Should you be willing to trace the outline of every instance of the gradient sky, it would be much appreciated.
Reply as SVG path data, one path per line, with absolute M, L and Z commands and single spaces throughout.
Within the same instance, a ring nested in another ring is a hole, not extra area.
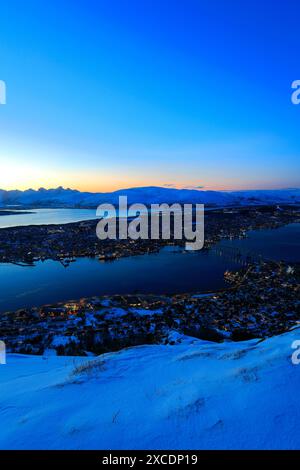
M 178 187 L 203 187 L 207 189 L 278 188 L 300 186 L 300 107 L 291 104 L 291 83 L 300 77 L 299 44 L 299 2 L 295 0 L 276 1 L 248 0 L 177 0 L 48 1 L 12 0 L 0 4 L 0 78 L 7 84 L 7 104 L 0 107 L 0 188 L 5 189 L 65 186 L 83 190 L 104 191 L 127 187 L 151 185 L 174 185 Z

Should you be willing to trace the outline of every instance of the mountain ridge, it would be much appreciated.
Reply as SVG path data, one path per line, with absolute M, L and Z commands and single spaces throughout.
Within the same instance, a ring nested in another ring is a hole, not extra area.
M 29 207 L 49 207 L 94 208 L 103 203 L 118 204 L 118 200 L 119 196 L 127 196 L 128 200 L 128 204 L 138 203 L 142 203 L 147 205 L 157 203 L 202 203 L 211 206 L 249 205 L 258 204 L 295 203 L 300 203 L 300 188 L 265 190 L 252 190 L 222 191 L 187 189 L 181 189 L 152 186 L 141 187 L 122 189 L 111 192 L 83 192 L 74 189 L 60 187 L 56 188 L 46 189 L 45 188 L 21 190 L 4 190 L 0 189 L 0 207 L 14 206 Z

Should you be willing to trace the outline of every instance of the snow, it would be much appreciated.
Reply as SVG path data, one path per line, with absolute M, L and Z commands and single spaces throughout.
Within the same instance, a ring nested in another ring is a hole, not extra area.
M 136 308 L 131 308 L 127 310 L 124 309 L 119 307 L 111 307 L 108 312 L 104 312 L 103 314 L 105 315 L 106 319 L 112 319 L 118 317 L 122 317 L 127 316 L 129 312 L 130 313 L 135 316 L 147 316 L 158 315 L 162 315 L 163 311 L 162 309 L 157 309 L 153 310 Z
M 51 344 L 54 348 L 57 347 L 61 346 L 65 346 L 72 342 L 79 343 L 79 341 L 77 337 L 72 335 L 71 336 L 57 335 L 53 337 L 52 344 Z
M 108 353 L 97 358 L 45 357 L 8 354 L 6 365 L 0 365 L 0 449 L 296 449 L 300 447 L 300 433 L 299 429 L 300 411 L 298 393 L 300 381 L 300 367 L 292 364 L 293 342 L 300 339 L 300 328 L 287 333 L 264 341 L 254 340 L 237 343 L 212 343 L 180 335 L 175 332 L 170 335 L 176 344 L 142 346 L 125 349 L 116 353 Z
M 116 307 L 114 307 L 109 310 L 109 313 L 106 313 L 105 311 L 105 315 L 106 319 L 112 318 L 111 319 L 118 317 L 122 317 L 128 315 L 128 311 L 122 308 Z
M 148 205 L 156 203 L 197 203 L 222 207 L 241 204 L 244 205 L 265 203 L 269 204 L 284 203 L 300 203 L 300 189 L 259 190 L 239 191 L 218 191 L 183 189 L 179 189 L 153 186 L 155 187 L 145 187 L 124 189 L 108 193 L 98 193 L 82 192 L 70 189 L 65 189 L 61 187 L 54 189 L 41 189 L 37 191 L 31 189 L 23 191 L 15 190 L 8 191 L 0 189 L 0 206 L 51 207 L 90 207 L 95 208 L 102 203 L 109 203 L 117 205 L 119 201 L 119 196 L 128 196 L 128 204 L 139 203 L 143 203 Z
M 288 203 L 299 202 L 300 198 L 300 188 L 292 188 L 290 189 L 264 190 L 252 190 L 231 192 L 235 197 L 239 197 L 243 200 L 252 200 L 252 202 L 257 202 L 274 203 L 278 202 L 279 203 Z
M 157 315 L 161 315 L 163 314 L 163 310 L 161 309 L 155 309 L 153 310 L 136 308 L 132 308 L 129 310 L 133 315 L 138 316 L 148 316 Z

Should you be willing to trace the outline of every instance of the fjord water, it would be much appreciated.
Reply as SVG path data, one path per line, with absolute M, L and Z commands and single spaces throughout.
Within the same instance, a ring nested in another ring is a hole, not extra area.
M 167 247 L 156 254 L 143 255 L 123 258 L 110 262 L 100 262 L 96 259 L 82 258 L 71 264 L 66 268 L 60 263 L 50 260 L 43 262 L 38 262 L 34 267 L 24 267 L 11 264 L 0 264 L 1 283 L 0 288 L 0 311 L 14 310 L 20 308 L 34 306 L 84 297 L 107 294 L 122 294 L 147 293 L 160 294 L 167 293 L 198 292 L 221 288 L 225 286 L 223 274 L 226 269 L 238 269 L 238 264 L 209 252 L 187 253 Z
M 10 211 L 1 209 L 0 224 L 0 229 L 3 228 L 20 226 L 39 225 L 50 225 L 54 224 L 56 225 L 79 222 L 89 220 L 97 219 L 97 209 L 78 209 L 74 208 L 50 209 L 39 209 L 17 210 L 13 209 Z M 115 213 L 122 215 L 117 208 Z M 6 211 L 8 215 L 4 215 Z M 11 212 L 15 212 L 12 215 Z
M 18 226 L 39 225 L 62 224 L 77 222 L 87 220 L 91 220 L 96 218 L 96 209 L 37 209 L 19 210 L 11 209 L 15 213 L 10 215 L 4 215 L 0 216 L 0 228 L 13 227 Z
M 246 239 L 238 240 L 226 240 L 222 241 L 222 245 L 232 247 L 238 250 L 242 253 L 252 252 L 261 255 L 265 258 L 277 261 L 296 262 L 300 262 L 300 223 L 293 223 L 274 229 L 248 231 Z
M 118 259 L 112 262 L 100 262 L 96 259 L 79 259 L 66 268 L 58 262 L 52 261 L 38 262 L 34 267 L 23 267 L 4 263 L 0 264 L 0 312 L 96 295 L 112 294 L 141 293 L 165 294 L 188 292 L 204 292 L 224 288 L 225 284 L 223 275 L 225 270 L 239 270 L 240 264 L 232 257 L 218 254 L 213 251 L 203 251 L 191 253 L 183 252 L 168 246 L 159 253 Z M 249 237 L 242 240 L 221 241 L 220 247 L 228 246 L 235 248 L 245 256 L 250 252 L 260 254 L 269 259 L 289 261 L 300 261 L 300 224 L 291 224 L 286 226 L 271 230 L 261 230 L 249 232 Z

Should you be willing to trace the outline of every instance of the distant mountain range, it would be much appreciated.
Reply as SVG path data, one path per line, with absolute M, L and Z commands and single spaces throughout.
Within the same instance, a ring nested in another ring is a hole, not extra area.
M 300 203 L 300 189 L 258 190 L 236 191 L 231 192 L 184 189 L 179 189 L 160 187 L 144 187 L 125 189 L 107 193 L 99 193 L 81 192 L 77 190 L 67 189 L 61 187 L 54 189 L 47 189 L 41 188 L 38 190 L 29 189 L 24 191 L 14 190 L 0 190 L 0 207 L 15 206 L 30 208 L 45 207 L 94 208 L 103 203 L 109 203 L 117 205 L 119 196 L 128 196 L 128 204 L 137 203 L 143 203 L 149 205 L 153 203 L 201 203 L 211 206 L 220 206 L 243 205 L 285 203 L 293 204 Z

